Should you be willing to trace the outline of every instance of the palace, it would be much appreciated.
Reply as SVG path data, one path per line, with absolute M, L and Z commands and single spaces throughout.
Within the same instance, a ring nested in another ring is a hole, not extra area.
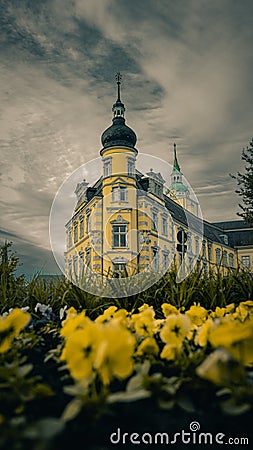
M 79 182 L 75 191 L 77 199 L 74 213 L 66 225 L 67 240 L 65 256 L 66 264 L 66 275 L 74 281 L 87 270 L 108 277 L 130 275 L 150 269 L 154 271 L 168 270 L 171 265 L 179 265 L 183 262 L 191 270 L 196 264 L 208 272 L 218 266 L 225 272 L 238 266 L 238 254 L 243 264 L 248 266 L 252 264 L 253 244 L 253 236 L 248 234 L 247 246 L 242 251 L 238 231 L 241 237 L 245 228 L 242 221 L 236 221 L 239 225 L 233 222 L 209 223 L 201 219 L 198 204 L 184 180 L 178 161 L 176 144 L 174 144 L 174 160 L 170 186 L 166 190 L 163 175 L 153 169 L 144 174 L 136 169 L 136 160 L 138 156 L 136 145 L 137 138 L 135 132 L 125 124 L 125 107 L 121 100 L 121 76 L 117 74 L 117 99 L 112 108 L 113 116 L 112 125 L 104 131 L 101 137 L 102 147 L 100 151 L 103 165 L 103 172 L 95 184 L 91 185 L 85 180 Z

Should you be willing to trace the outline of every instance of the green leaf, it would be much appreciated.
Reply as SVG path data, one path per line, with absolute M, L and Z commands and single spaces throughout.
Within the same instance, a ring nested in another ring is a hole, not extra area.
M 63 412 L 61 419 L 64 421 L 62 422 L 67 422 L 74 419 L 80 412 L 82 408 L 83 404 L 80 398 L 75 398 L 69 403 L 68 404 Z
M 43 383 L 38 383 L 38 384 L 34 386 L 33 391 L 34 392 L 36 396 L 44 397 L 50 396 L 54 396 L 55 394 L 51 387 Z
M 222 402 L 221 403 L 221 407 L 223 411 L 225 414 L 234 416 L 243 414 L 247 412 L 251 409 L 251 405 L 248 403 L 246 403 L 236 404 L 232 398 L 226 401 Z
M 33 369 L 33 365 L 31 364 L 26 364 L 22 366 L 19 366 L 18 370 L 18 374 L 20 377 L 24 377 Z
M 125 391 L 115 393 L 108 396 L 107 401 L 110 404 L 120 402 L 130 402 L 140 400 L 145 398 L 149 398 L 151 396 L 151 392 L 149 392 L 144 389 L 140 389 L 138 390 L 129 392 Z

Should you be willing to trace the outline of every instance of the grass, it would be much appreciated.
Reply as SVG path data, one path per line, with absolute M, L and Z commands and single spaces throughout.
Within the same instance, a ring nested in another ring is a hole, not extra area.
M 57 312 L 64 306 L 74 306 L 77 310 L 86 309 L 89 315 L 94 318 L 110 305 L 114 305 L 133 311 L 144 303 L 151 304 L 158 313 L 162 303 L 168 302 L 177 307 L 189 308 L 193 303 L 199 303 L 207 309 L 213 309 L 217 306 L 221 307 L 231 303 L 239 303 L 253 298 L 253 275 L 249 270 L 240 268 L 229 272 L 225 277 L 220 269 L 213 273 L 207 274 L 196 269 L 180 283 L 176 283 L 177 269 L 173 268 L 151 287 L 135 295 L 118 298 L 112 298 L 100 297 L 80 289 L 69 281 L 60 278 L 55 281 L 50 280 L 46 282 L 40 277 L 35 277 L 28 283 L 24 276 L 16 277 L 15 271 L 19 261 L 18 257 L 12 252 L 11 243 L 7 243 L 0 248 L 0 314 L 11 308 L 29 306 L 32 312 L 37 303 L 49 304 Z

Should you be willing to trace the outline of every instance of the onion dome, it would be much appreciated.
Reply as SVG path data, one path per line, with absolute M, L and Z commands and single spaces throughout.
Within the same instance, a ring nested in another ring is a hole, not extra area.
M 103 146 L 103 149 L 111 147 L 117 147 L 122 146 L 127 147 L 134 148 L 137 140 L 137 136 L 133 130 L 125 124 L 125 120 L 124 115 L 125 109 L 124 105 L 121 101 L 120 96 L 120 85 L 121 75 L 118 73 L 116 77 L 118 88 L 118 97 L 112 108 L 113 114 L 112 125 L 104 131 L 101 137 L 101 141 Z

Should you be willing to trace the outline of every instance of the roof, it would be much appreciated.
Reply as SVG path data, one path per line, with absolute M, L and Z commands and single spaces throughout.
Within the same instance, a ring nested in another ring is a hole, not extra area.
M 248 246 L 253 246 L 253 227 L 249 224 L 243 220 L 233 220 L 231 221 L 217 222 L 212 225 L 219 227 L 223 231 L 228 235 L 230 243 L 235 247 Z
M 214 222 L 213 224 L 224 230 L 229 231 L 233 231 L 241 229 L 253 229 L 253 226 L 249 224 L 243 220 L 232 220 L 230 221 Z

